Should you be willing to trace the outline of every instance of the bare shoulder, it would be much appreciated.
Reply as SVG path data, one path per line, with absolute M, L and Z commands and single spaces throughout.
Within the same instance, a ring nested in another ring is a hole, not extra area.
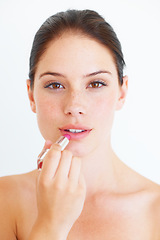
M 35 189 L 36 184 L 34 184 L 35 181 L 34 172 L 32 172 L 25 174 L 17 175 L 2 177 L 0 179 L 0 239 L 5 239 L 7 240 L 12 239 L 16 239 L 16 217 L 18 214 L 21 202 L 23 202 L 24 198 L 27 202 L 27 198 L 31 197 L 32 193 Z
M 141 175 L 133 170 L 132 169 L 129 173 L 130 175 L 130 179 L 128 176 L 128 180 L 131 184 L 131 189 L 134 189 L 133 192 L 137 193 L 137 197 L 140 194 L 142 197 L 142 199 L 146 199 L 146 203 L 150 204 L 148 205 L 154 210 L 155 208 L 157 212 L 157 216 L 159 214 L 160 216 L 160 185 L 145 177 Z
M 155 229 L 156 227 L 156 225 L 159 232 L 159 238 L 160 236 L 160 185 L 155 183 L 151 181 L 149 181 L 148 185 L 146 189 L 146 190 L 150 197 L 149 196 L 150 202 L 150 210 L 152 219 L 154 223 Z
M 144 191 L 148 197 L 148 200 L 149 198 L 151 205 L 150 203 L 151 209 L 153 210 L 153 214 L 155 211 L 155 214 L 158 218 L 159 216 L 159 224 L 160 222 L 160 185 L 151 181 L 152 180 L 145 179 L 144 182 Z
M 145 197 L 146 195 L 146 199 L 148 199 L 151 204 L 150 205 L 153 209 L 157 208 L 158 209 L 156 210 L 160 210 L 160 190 L 160 185 L 154 182 L 149 179 L 138 174 L 139 175 L 138 180 L 140 188 L 142 192 L 142 194 L 143 192 Z M 160 211 L 159 211 L 159 215 L 160 213 Z
M 33 195 L 33 190 L 35 193 L 36 183 L 36 172 L 34 171 L 31 172 L 23 174 L 7 176 L 3 177 L 0 178 L 0 207 L 6 205 L 12 207 L 12 209 L 18 204 L 22 201 L 23 198 L 26 199 Z
M 145 200 L 146 202 L 147 209 L 146 214 L 146 218 L 148 218 L 149 223 L 152 229 L 153 236 L 152 239 L 154 239 L 159 240 L 160 238 L 160 185 L 157 184 L 147 179 L 145 181 L 146 184 L 144 192 L 144 206 L 145 204 Z
M 135 176 L 135 180 L 136 178 L 137 180 L 137 184 L 139 184 L 139 192 L 137 192 L 137 196 L 141 198 L 141 206 L 143 210 L 144 208 L 144 215 L 148 222 L 148 223 L 152 230 L 153 236 L 152 234 L 153 238 L 151 239 L 160 239 L 160 185 L 154 182 L 149 179 L 138 174 L 137 173 L 137 178 Z
M 124 164 L 123 162 L 122 165 L 121 170 L 123 177 L 122 185 L 124 188 L 124 190 L 130 198 L 131 199 L 135 200 L 135 202 L 130 201 L 138 207 L 139 205 L 139 210 L 140 212 L 143 208 L 143 216 L 147 216 L 145 218 L 149 219 L 150 223 L 150 225 L 153 225 L 154 232 L 158 235 L 158 239 L 160 239 L 160 185 L 143 176 Z M 155 239 L 157 239 L 156 236 Z
M 4 177 L 0 177 L 0 197 L 1 201 L 4 197 L 12 197 L 13 194 L 16 198 L 16 194 L 19 193 L 19 195 L 22 191 L 24 194 L 24 191 L 31 190 L 31 188 L 34 188 L 35 190 L 35 184 L 34 184 L 36 179 L 35 175 L 36 175 L 35 171 L 34 171 L 27 173 L 23 174 L 7 176 Z

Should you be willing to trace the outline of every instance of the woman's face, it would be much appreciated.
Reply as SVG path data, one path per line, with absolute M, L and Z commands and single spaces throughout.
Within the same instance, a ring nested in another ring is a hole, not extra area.
M 103 147 L 109 139 L 115 111 L 121 108 L 125 99 L 127 88 L 127 80 L 125 77 L 123 86 L 119 86 L 117 70 L 114 61 L 110 52 L 106 47 L 94 40 L 80 35 L 66 33 L 58 39 L 51 42 L 48 48 L 39 61 L 35 75 L 34 84 L 34 88 L 31 90 L 29 79 L 27 82 L 29 97 L 32 110 L 37 114 L 39 128 L 44 139 L 54 142 L 62 135 L 67 133 L 72 137 L 67 148 L 71 150 L 75 156 L 83 156 L 99 148 Z

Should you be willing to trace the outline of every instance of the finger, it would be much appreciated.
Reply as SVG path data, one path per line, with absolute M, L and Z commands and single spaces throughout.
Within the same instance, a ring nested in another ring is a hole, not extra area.
M 45 157 L 43 163 L 43 167 L 41 173 L 41 180 L 45 181 L 46 182 L 50 181 L 54 177 L 58 167 L 60 161 L 61 155 L 61 147 L 57 144 L 53 144 L 48 152 Z
M 84 193 L 86 196 L 86 184 L 84 176 L 81 170 L 79 177 L 79 183 L 78 183 L 80 188 Z
M 69 173 L 71 165 L 72 158 L 73 156 L 71 152 L 67 150 L 65 150 L 62 152 L 61 159 L 59 165 L 59 167 L 57 171 L 56 176 L 62 179 L 64 179 L 68 178 Z
M 71 166 L 69 174 L 69 179 L 72 185 L 72 187 L 76 187 L 79 181 L 79 179 L 81 168 L 81 162 L 80 158 L 76 157 L 75 156 L 72 160 Z

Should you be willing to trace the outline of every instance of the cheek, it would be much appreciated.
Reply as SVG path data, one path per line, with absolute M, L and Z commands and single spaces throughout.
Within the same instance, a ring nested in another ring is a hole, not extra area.
M 93 120 L 95 124 L 96 125 L 94 125 L 97 131 L 98 137 L 96 138 L 101 139 L 107 139 L 110 135 L 114 119 L 114 115 L 116 106 L 116 97 L 115 93 L 112 94 L 96 100 L 95 107 L 95 108 Z
M 44 118 L 48 119 L 48 117 L 52 115 L 54 112 L 54 116 L 57 112 L 57 108 L 58 110 L 56 102 L 54 102 L 54 101 L 42 96 L 40 98 L 39 96 L 36 100 L 36 107 L 37 117 L 39 117 L 43 119 Z
M 36 108 L 37 120 L 40 131 L 42 135 L 45 139 L 48 138 L 48 139 L 50 138 L 49 133 L 52 132 L 52 135 L 54 129 L 57 124 L 59 113 L 59 106 L 56 101 L 53 101 L 53 99 L 51 99 L 41 95 L 42 96 L 36 96 Z
M 99 98 L 95 103 L 94 111 L 95 113 L 95 118 L 99 118 L 100 121 L 103 121 L 103 119 L 107 120 L 107 123 L 110 118 L 112 119 L 115 111 L 116 103 L 116 98 L 114 94 L 112 94 L 112 95 L 104 97 Z

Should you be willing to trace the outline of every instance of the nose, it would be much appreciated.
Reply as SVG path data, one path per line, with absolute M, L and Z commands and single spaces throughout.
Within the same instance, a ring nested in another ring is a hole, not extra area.
M 64 112 L 67 116 L 68 115 L 75 117 L 79 117 L 78 116 L 86 114 L 86 104 L 83 94 L 79 91 L 77 92 L 73 92 L 69 94 L 68 95 L 65 101 L 65 107 Z

